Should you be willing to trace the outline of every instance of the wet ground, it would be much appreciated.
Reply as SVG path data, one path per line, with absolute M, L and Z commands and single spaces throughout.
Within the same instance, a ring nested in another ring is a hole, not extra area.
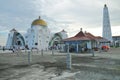
M 72 53 L 72 68 L 71 70 L 67 70 L 66 67 L 66 53 L 61 53 L 55 52 L 54 56 L 53 54 L 52 56 L 51 52 L 44 52 L 44 54 L 42 57 L 41 53 L 39 53 L 33 52 L 32 55 L 30 65 L 28 62 L 28 54 L 26 53 L 22 53 L 18 54 L 14 53 L 1 53 L 0 56 L 0 80 L 120 80 L 120 50 L 119 50 L 120 48 L 111 49 L 109 52 L 105 52 L 99 53 L 100 52 L 95 52 L 95 57 L 92 57 L 92 55 L 87 53 L 79 54 Z

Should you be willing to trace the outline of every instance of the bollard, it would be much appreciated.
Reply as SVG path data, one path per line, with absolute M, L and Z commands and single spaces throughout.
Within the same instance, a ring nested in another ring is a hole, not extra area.
M 41 55 L 43 56 L 43 48 L 41 51 Z
M 68 43 L 67 54 L 66 61 L 67 67 L 66 65 L 67 69 L 70 69 L 70 71 L 72 67 L 70 66 L 72 65 L 71 60 L 71 54 L 69 52 L 69 45 Z
M 96 56 L 94 54 L 94 50 L 92 50 L 92 57 Z
M 27 50 L 25 47 L 25 52 L 26 54 Z
M 39 53 L 39 49 L 35 49 L 37 50 L 34 52 L 38 54 Z
M 28 51 L 28 64 L 30 64 L 32 60 L 31 57 L 32 59 L 31 54 L 31 53 L 32 52 Z
M 70 71 L 72 67 L 71 66 L 71 54 L 69 54 L 71 53 L 67 54 L 67 58 L 66 61 L 67 65 L 67 69 L 70 69 Z
M 54 50 L 52 48 L 52 55 L 54 55 Z

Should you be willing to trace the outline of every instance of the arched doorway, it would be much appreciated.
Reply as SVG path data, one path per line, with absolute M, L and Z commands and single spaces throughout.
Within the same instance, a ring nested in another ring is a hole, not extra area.
M 21 41 L 17 41 L 17 45 L 20 46 L 21 45 Z
M 50 47 L 55 47 L 53 48 L 57 49 L 61 46 L 60 45 L 62 38 L 57 32 L 50 41 L 49 44 Z

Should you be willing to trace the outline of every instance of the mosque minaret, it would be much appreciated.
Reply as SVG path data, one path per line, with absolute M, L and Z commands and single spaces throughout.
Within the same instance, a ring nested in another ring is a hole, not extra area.
M 102 37 L 105 38 L 111 42 L 114 41 L 112 39 L 112 35 L 110 22 L 109 13 L 107 5 L 105 3 L 103 11 L 103 26 Z

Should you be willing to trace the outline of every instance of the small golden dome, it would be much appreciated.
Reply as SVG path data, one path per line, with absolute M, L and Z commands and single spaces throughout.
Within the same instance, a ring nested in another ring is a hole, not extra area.
M 32 26 L 35 25 L 47 26 L 47 24 L 44 20 L 43 21 L 40 17 L 39 15 L 39 19 L 37 19 L 32 22 Z

